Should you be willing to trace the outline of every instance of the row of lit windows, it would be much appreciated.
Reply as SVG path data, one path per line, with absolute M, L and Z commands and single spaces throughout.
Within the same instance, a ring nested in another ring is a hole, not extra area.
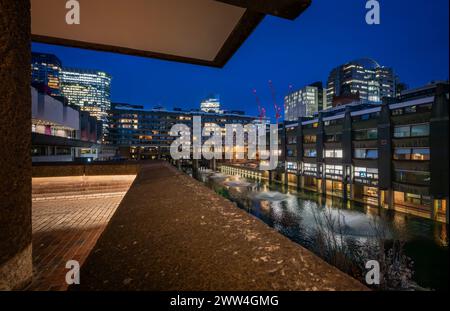
M 324 157 L 327 158 L 342 158 L 343 156 L 343 150 L 341 149 L 326 149 L 324 152 Z

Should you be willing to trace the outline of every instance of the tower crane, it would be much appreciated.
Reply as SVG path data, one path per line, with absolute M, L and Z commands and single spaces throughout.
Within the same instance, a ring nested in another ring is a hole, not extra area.
M 280 105 L 279 107 L 276 100 L 276 95 L 275 90 L 273 85 L 272 80 L 269 80 L 269 87 L 271 91 L 274 105 L 275 112 L 276 124 L 280 123 L 279 122 L 280 117 L 282 116 L 281 113 L 282 113 Z
M 261 103 L 257 94 L 257 93 L 256 89 L 253 89 L 253 93 L 256 99 L 258 110 L 258 114 L 260 122 L 262 123 L 266 115 L 266 111 L 264 107 L 262 107 Z

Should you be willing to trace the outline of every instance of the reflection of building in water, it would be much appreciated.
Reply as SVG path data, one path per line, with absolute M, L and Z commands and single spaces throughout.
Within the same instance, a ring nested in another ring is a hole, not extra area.
M 444 224 L 439 224 L 435 226 L 434 229 L 435 240 L 439 242 L 440 245 L 444 247 L 448 247 L 448 226 Z

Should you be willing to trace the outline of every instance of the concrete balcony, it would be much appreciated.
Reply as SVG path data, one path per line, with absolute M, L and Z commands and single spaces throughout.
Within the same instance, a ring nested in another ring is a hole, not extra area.
M 77 259 L 81 264 L 81 285 L 71 286 L 68 290 L 175 290 L 179 291 L 196 290 L 367 290 L 364 285 L 325 262 L 308 250 L 298 245 L 194 179 L 177 170 L 166 162 L 142 162 L 137 163 L 101 164 L 71 164 L 37 165 L 33 167 L 33 256 L 35 275 L 29 290 L 66 290 L 65 277 L 65 265 L 67 260 Z

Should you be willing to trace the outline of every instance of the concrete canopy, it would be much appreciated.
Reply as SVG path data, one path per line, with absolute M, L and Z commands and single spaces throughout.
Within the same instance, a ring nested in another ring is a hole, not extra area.
M 125 1 L 113 0 L 78 0 L 80 7 L 80 24 L 66 24 L 66 13 L 71 10 L 66 8 L 67 0 L 31 0 L 32 27 L 31 28 L 33 41 L 47 43 L 163 59 L 217 67 L 223 67 L 264 17 L 268 14 L 290 19 L 294 19 L 310 5 L 311 0 L 269 0 L 265 1 L 253 0 L 225 0 L 221 1 L 209 0 L 129 0 Z

